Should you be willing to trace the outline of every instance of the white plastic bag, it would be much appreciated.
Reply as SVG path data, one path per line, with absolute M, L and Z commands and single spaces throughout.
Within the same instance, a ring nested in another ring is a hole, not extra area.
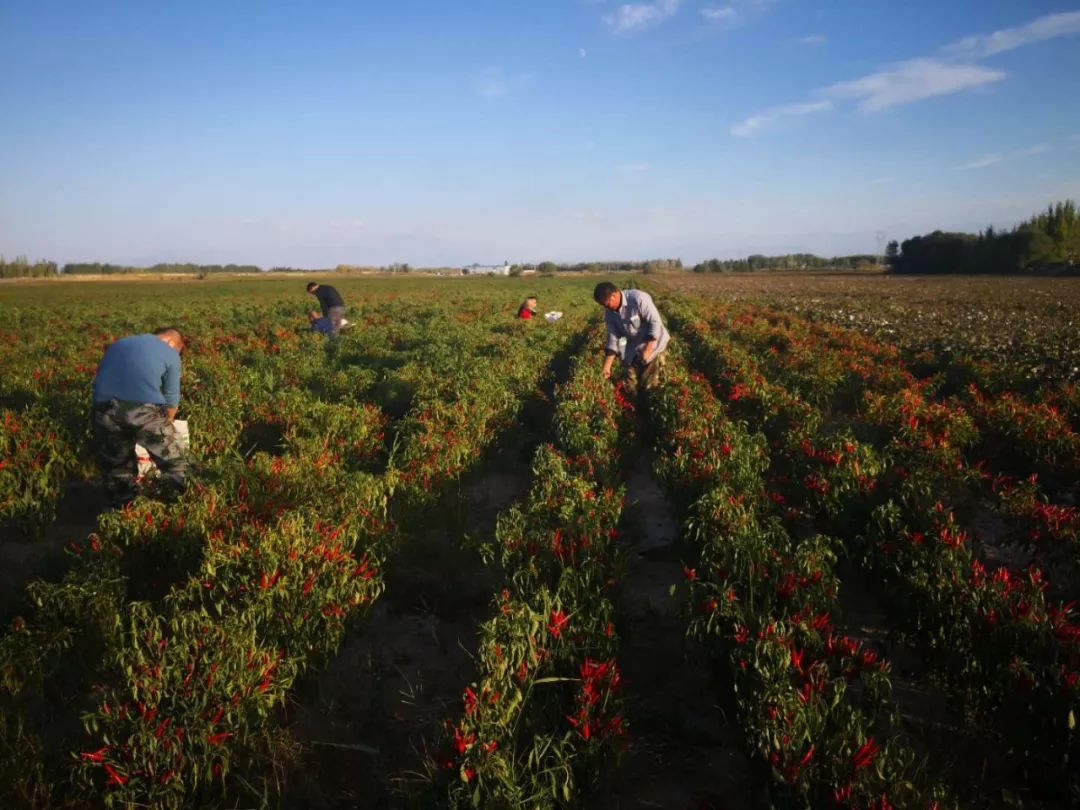
M 135 448 L 136 457 L 138 465 L 137 476 L 140 479 L 144 477 L 157 475 L 157 468 L 147 450 L 140 445 L 136 443 Z M 187 420 L 174 420 L 173 425 L 180 437 L 182 443 L 186 450 L 190 444 L 188 424 Z
M 552 311 L 546 313 L 544 317 L 550 323 L 554 323 L 563 317 L 563 313 L 559 311 Z

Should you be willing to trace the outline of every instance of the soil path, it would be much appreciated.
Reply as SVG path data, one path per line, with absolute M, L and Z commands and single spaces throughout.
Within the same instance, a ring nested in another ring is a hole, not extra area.
M 68 565 L 64 550 L 69 542 L 84 539 L 96 529 L 96 517 L 106 504 L 104 493 L 100 486 L 92 482 L 72 481 L 66 485 L 63 497 L 59 505 L 56 520 L 46 528 L 42 536 L 37 536 L 11 524 L 0 524 L 0 623 L 7 624 L 14 616 L 33 611 L 26 594 L 26 585 L 37 578 L 52 582 L 60 580 Z
M 684 648 L 686 621 L 679 598 L 670 594 L 671 586 L 683 580 L 682 556 L 689 557 L 667 499 L 652 474 L 652 453 L 643 452 L 628 475 L 628 506 L 621 526 L 627 546 L 627 565 L 616 600 L 621 646 L 619 659 L 624 678 L 627 717 L 630 721 L 631 747 L 614 778 L 611 792 L 594 806 L 605 809 L 660 808 L 695 810 L 726 808 L 737 810 L 768 807 L 757 766 L 746 756 L 728 698 L 721 695 L 706 663 L 687 660 Z

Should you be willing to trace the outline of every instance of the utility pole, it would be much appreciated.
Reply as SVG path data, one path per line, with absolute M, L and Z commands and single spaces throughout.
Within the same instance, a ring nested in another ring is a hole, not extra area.
M 887 239 L 887 235 L 885 231 L 880 229 L 875 232 L 875 239 L 877 246 L 877 262 L 879 265 L 883 263 L 884 259 L 885 246 Z

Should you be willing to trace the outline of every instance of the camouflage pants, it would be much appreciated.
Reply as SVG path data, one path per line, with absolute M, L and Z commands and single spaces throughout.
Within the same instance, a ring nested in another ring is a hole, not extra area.
M 655 388 L 662 383 L 664 368 L 666 364 L 666 352 L 661 352 L 647 365 L 643 366 L 637 361 L 633 362 L 626 368 L 625 377 L 629 386 L 637 391 L 639 395 Z
M 182 441 L 161 405 L 111 400 L 93 405 L 92 416 L 93 437 L 98 463 L 112 506 L 122 506 L 134 498 L 137 469 L 135 443 L 145 448 L 158 468 L 163 480 L 177 490 L 181 487 L 190 465 Z
M 341 329 L 341 323 L 345 316 L 345 307 L 331 307 L 327 309 L 325 315 L 330 321 L 333 327 L 333 331 L 336 335 Z

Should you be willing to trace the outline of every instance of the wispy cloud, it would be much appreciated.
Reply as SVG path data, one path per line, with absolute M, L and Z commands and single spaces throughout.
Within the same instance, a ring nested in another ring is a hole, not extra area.
M 991 153 L 969 162 L 954 167 L 954 170 L 961 171 L 972 170 L 984 168 L 1001 163 L 1005 158 L 1004 154 L 996 153 Z
M 497 101 L 524 87 L 531 78 L 529 74 L 522 74 L 508 75 L 502 67 L 491 67 L 482 70 L 473 77 L 472 84 L 473 91 L 482 98 L 489 101 Z
M 768 128 L 781 118 L 796 117 L 826 111 L 833 107 L 833 103 L 828 100 L 818 100 L 775 107 L 764 110 L 732 126 L 730 130 L 731 134 L 738 137 L 748 137 Z
M 679 10 L 680 0 L 657 0 L 650 3 L 634 3 L 621 5 L 613 12 L 605 16 L 604 20 L 615 34 L 626 34 L 635 33 L 656 26 L 675 14 Z
M 726 6 L 716 6 L 706 7 L 700 10 L 700 15 L 708 21 L 715 23 L 732 22 L 739 18 L 739 13 L 732 5 Z
M 587 56 L 587 50 L 582 47 L 578 49 L 578 51 L 579 57 L 583 59 Z
M 976 60 L 1047 40 L 1080 34 L 1080 11 L 1042 16 L 1023 26 L 1000 30 L 989 34 L 970 36 L 947 47 L 934 56 L 916 58 L 885 66 L 875 72 L 856 79 L 836 83 L 818 90 L 812 95 L 818 99 L 854 102 L 861 112 L 875 112 L 932 98 L 954 94 L 991 85 L 1008 77 L 1005 71 L 979 64 Z M 765 124 L 777 117 L 777 111 L 794 110 L 796 115 L 807 109 L 812 110 L 813 100 L 769 109 L 753 115 L 731 128 L 732 135 L 744 137 L 760 131 Z
M 858 101 L 859 110 L 872 112 L 933 97 L 952 94 L 1002 80 L 1008 75 L 1002 71 L 975 65 L 955 64 L 932 59 L 913 59 L 852 81 L 840 82 L 818 92 L 826 97 Z
M 824 44 L 827 40 L 826 35 L 816 34 L 812 34 L 800 38 L 796 38 L 795 43 L 811 46 L 816 46 Z
M 1038 18 L 1023 26 L 999 30 L 989 34 L 970 36 L 959 41 L 948 47 L 946 51 L 954 54 L 968 56 L 972 58 L 981 58 L 1013 50 L 1028 45 L 1052 39 L 1080 34 L 1080 11 L 1073 11 L 1048 15 Z
M 1008 152 L 997 152 L 988 154 L 966 163 L 954 167 L 954 170 L 960 171 L 973 170 L 985 168 L 1013 159 L 1043 154 L 1051 151 L 1053 147 L 1051 143 L 1043 142 L 1026 148 Z
M 978 168 L 984 168 L 1018 158 L 1027 158 L 1035 154 L 1044 154 L 1054 149 L 1052 144 L 1043 143 L 1009 152 L 992 152 L 968 163 L 962 163 L 958 166 L 952 166 L 956 172 L 966 172 Z
M 726 27 L 733 27 L 742 23 L 753 16 L 763 12 L 773 5 L 774 0 L 731 0 L 727 3 L 710 5 L 700 9 L 699 13 L 702 18 L 711 24 Z
M 1035 155 L 1047 153 L 1052 150 L 1052 145 L 1047 142 L 1043 142 L 1019 151 L 1017 155 Z
M 616 170 L 621 173 L 632 174 L 642 173 L 649 171 L 651 167 L 649 163 L 643 162 L 634 162 L 617 165 Z

